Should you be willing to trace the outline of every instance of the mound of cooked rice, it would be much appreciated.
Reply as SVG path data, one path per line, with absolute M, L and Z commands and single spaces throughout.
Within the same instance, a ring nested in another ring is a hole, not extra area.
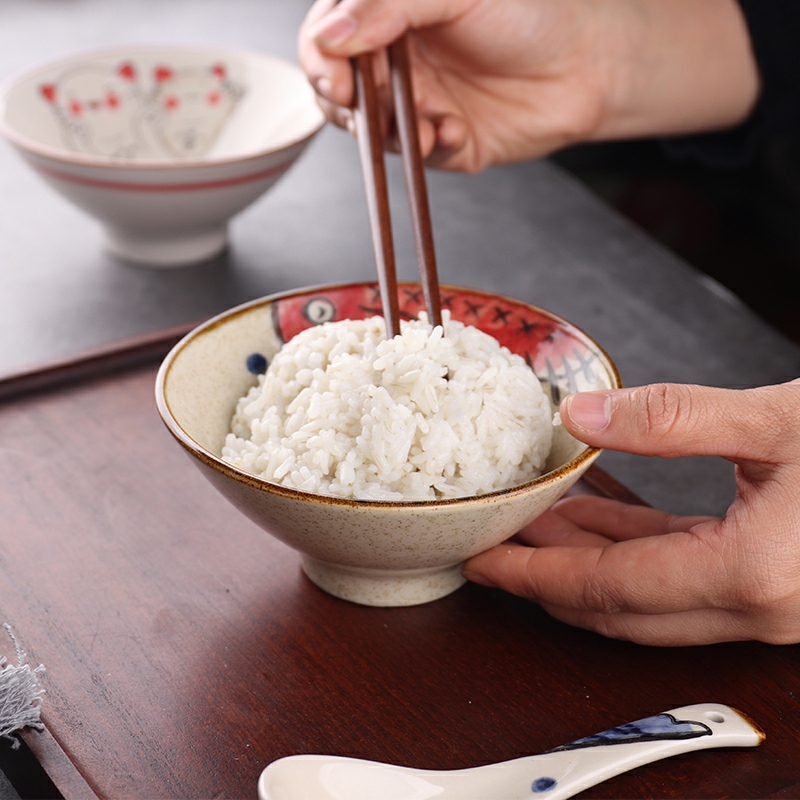
M 552 443 L 553 420 L 550 402 L 535 374 L 520 356 L 511 353 L 488 334 L 454 320 L 444 313 L 444 327 L 431 328 L 425 318 L 401 324 L 401 334 L 387 341 L 382 317 L 327 323 L 303 331 L 282 347 L 256 385 L 239 401 L 222 454 L 224 460 L 249 473 L 281 485 L 305 491 L 368 500 L 424 500 L 478 495 L 523 483 L 540 475 Z

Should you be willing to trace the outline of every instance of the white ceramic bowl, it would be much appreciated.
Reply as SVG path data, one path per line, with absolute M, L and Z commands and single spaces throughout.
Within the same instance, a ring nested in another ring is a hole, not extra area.
M 283 342 L 314 323 L 380 314 L 379 290 L 375 284 L 363 283 L 305 289 L 260 299 L 227 311 L 195 329 L 176 345 L 161 364 L 156 383 L 157 404 L 164 423 L 213 485 L 249 518 L 300 553 L 303 570 L 319 587 L 341 598 L 368 605 L 399 606 L 432 601 L 457 589 L 463 582 L 459 566 L 465 559 L 505 540 L 559 499 L 600 454 L 576 440 L 558 426 L 545 475 L 515 488 L 471 498 L 407 502 L 368 502 L 318 495 L 279 486 L 240 471 L 219 458 L 238 399 L 246 393 Z M 548 390 L 555 407 L 563 395 L 576 391 L 618 387 L 621 383 L 615 366 L 599 345 L 565 320 L 521 301 L 458 287 L 442 287 L 443 304 L 456 319 L 484 330 L 527 359 Z M 416 284 L 400 285 L 401 314 L 417 317 L 422 293 Z
M 199 46 L 138 46 L 78 54 L 39 67 L 10 79 L 0 90 L 0 131 L 52 187 L 103 224 L 107 249 L 125 260 L 155 266 L 172 266 L 207 260 L 226 248 L 228 220 L 258 198 L 287 171 L 325 121 L 306 78 L 298 67 L 268 55 L 236 49 Z

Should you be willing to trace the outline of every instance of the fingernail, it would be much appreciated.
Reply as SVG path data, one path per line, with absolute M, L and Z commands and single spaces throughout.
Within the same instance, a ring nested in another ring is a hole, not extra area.
M 337 46 L 343 43 L 355 33 L 357 27 L 357 23 L 355 19 L 346 13 L 339 13 L 334 11 L 322 22 L 316 33 L 315 39 L 318 44 L 324 47 L 330 47 Z
M 463 577 L 472 582 L 490 588 L 494 588 L 497 586 L 481 574 L 473 572 L 465 569 L 462 573 Z
M 568 395 L 564 402 L 567 415 L 574 424 L 588 431 L 599 431 L 604 429 L 609 425 L 611 414 L 611 398 L 608 393 L 600 392 L 590 392 L 580 393 Z
M 463 122 L 459 119 L 453 116 L 445 116 L 436 124 L 436 147 L 442 151 L 450 151 L 455 150 L 461 147 L 466 137 Z
M 316 93 L 325 98 L 330 100 L 332 92 L 332 83 L 330 79 L 326 77 L 320 77 L 314 81 L 314 86 Z

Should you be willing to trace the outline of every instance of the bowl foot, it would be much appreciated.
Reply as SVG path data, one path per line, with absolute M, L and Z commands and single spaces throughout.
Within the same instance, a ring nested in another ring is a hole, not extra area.
M 461 573 L 461 562 L 449 566 L 415 570 L 384 570 L 343 566 L 301 555 L 301 561 L 304 572 L 318 587 L 337 597 L 363 605 L 389 607 L 409 606 L 430 602 L 450 594 L 466 582 Z
M 228 241 L 227 225 L 223 225 L 169 234 L 133 231 L 109 227 L 104 228 L 106 249 L 113 255 L 127 262 L 157 268 L 179 267 L 208 260 L 216 256 L 226 248 Z

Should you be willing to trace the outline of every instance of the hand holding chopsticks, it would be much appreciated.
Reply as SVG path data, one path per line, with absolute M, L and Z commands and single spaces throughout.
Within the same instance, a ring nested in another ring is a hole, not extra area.
M 367 202 L 387 333 L 391 338 L 400 332 L 399 305 L 388 187 L 384 158 L 384 136 L 382 130 L 372 55 L 367 53 L 353 59 L 356 90 L 355 125 L 367 198 Z M 431 220 L 423 162 L 418 139 L 417 118 L 412 89 L 407 41 L 404 35 L 389 47 L 388 51 L 393 103 L 403 164 L 418 262 L 428 318 L 432 325 L 441 325 L 441 306 Z

